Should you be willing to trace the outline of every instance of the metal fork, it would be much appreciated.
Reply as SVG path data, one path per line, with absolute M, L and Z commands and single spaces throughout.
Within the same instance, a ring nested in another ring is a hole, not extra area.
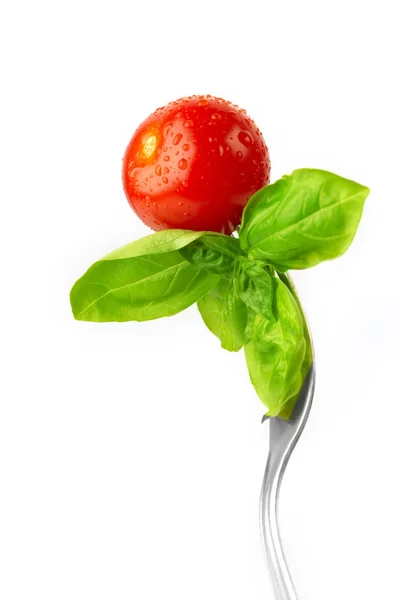
M 272 582 L 275 592 L 276 600 L 297 600 L 297 596 L 293 585 L 285 559 L 280 538 L 277 517 L 278 502 L 281 483 L 287 465 L 291 455 L 301 435 L 309 415 L 312 403 L 315 385 L 315 363 L 313 350 L 313 361 L 289 422 L 278 418 L 272 418 L 266 421 L 270 425 L 269 452 L 261 493 L 260 504 L 260 525 L 262 541 L 270 572 Z M 295 294 L 292 282 L 287 278 L 291 288 Z

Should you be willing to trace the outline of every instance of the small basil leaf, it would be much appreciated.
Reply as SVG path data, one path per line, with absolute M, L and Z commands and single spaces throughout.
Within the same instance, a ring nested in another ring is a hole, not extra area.
M 261 313 L 255 314 L 253 324 L 251 341 L 245 345 L 246 360 L 251 380 L 261 400 L 269 409 L 268 416 L 277 416 L 281 414 L 286 404 L 300 392 L 303 381 L 302 367 L 306 350 L 306 344 L 303 326 L 303 318 L 296 301 L 290 291 L 282 281 L 274 276 L 274 310 L 276 317 L 276 321 L 269 320 Z
M 207 293 L 218 283 L 220 276 L 198 270 L 183 257 L 177 249 L 170 249 L 192 241 L 200 233 L 196 232 L 183 232 L 165 231 L 132 243 L 110 254 L 93 265 L 73 286 L 70 296 L 73 313 L 76 319 L 101 322 L 110 321 L 148 320 L 176 314 L 194 303 Z
M 191 243 L 180 250 L 181 254 L 191 263 L 199 269 L 204 269 L 212 273 L 219 274 L 223 274 L 227 273 L 233 269 L 235 262 L 241 251 L 239 240 L 229 236 L 214 234 L 216 235 L 206 234 Z
M 325 260 L 333 259 L 343 254 L 349 247 L 355 235 L 362 213 L 364 203 L 369 193 L 369 189 L 355 182 L 322 170 L 300 169 L 274 183 L 263 188 L 252 197 L 245 208 L 239 235 L 242 249 L 252 258 L 262 260 L 272 264 L 279 270 L 310 268 Z
M 274 295 L 272 279 L 270 274 L 264 266 L 255 263 L 245 258 L 240 257 L 240 267 L 237 276 L 236 274 L 238 294 L 240 298 L 250 310 L 251 309 L 256 313 L 261 313 L 268 319 L 274 320 L 274 316 L 272 308 Z
M 235 278 L 224 276 L 219 282 L 209 293 L 201 298 L 197 303 L 201 315 L 206 325 L 214 335 L 220 339 L 222 348 L 231 351 L 237 351 L 241 349 L 245 342 L 245 331 L 247 320 L 247 312 L 246 307 L 237 294 L 235 282 Z

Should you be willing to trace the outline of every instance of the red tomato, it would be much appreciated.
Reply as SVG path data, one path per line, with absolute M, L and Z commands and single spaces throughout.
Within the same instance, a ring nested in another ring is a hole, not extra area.
M 144 121 L 135 132 L 127 148 L 123 161 L 123 183 L 126 196 L 132 208 L 145 224 L 156 231 L 172 228 L 213 231 L 230 234 L 241 221 L 242 212 L 250 196 L 270 181 L 270 162 L 268 150 L 259 129 L 243 110 L 225 100 L 207 95 L 184 98 L 173 102 L 157 110 Z

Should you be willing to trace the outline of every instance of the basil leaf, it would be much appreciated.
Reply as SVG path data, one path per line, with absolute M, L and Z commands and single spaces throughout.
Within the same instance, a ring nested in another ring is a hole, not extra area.
M 301 374 L 303 383 L 304 383 L 312 363 L 313 357 L 311 341 L 308 328 L 299 298 L 290 280 L 285 274 L 280 274 L 279 276 L 281 280 L 290 290 L 297 304 L 302 315 L 303 324 L 303 328 L 305 336 L 306 347 L 305 356 L 301 368 Z M 301 390 L 300 388 L 299 392 L 294 395 L 285 405 L 281 412 L 278 416 L 283 419 L 289 420 L 296 403 Z
M 240 265 L 239 273 L 236 275 L 237 279 L 237 284 L 238 294 L 241 300 L 245 303 L 247 307 L 251 309 L 256 313 L 261 313 L 268 319 L 274 320 L 272 308 L 274 294 L 272 278 L 266 267 L 249 260 L 241 256 L 239 261 Z
M 241 251 L 239 240 L 230 236 L 215 234 L 206 234 L 199 238 L 180 250 L 181 254 L 191 263 L 199 269 L 204 269 L 212 273 L 221 274 L 227 273 L 233 269 L 235 262 Z
M 127 321 L 131 320 L 142 321 L 173 315 L 183 310 L 198 300 L 207 293 L 218 283 L 220 276 L 199 270 L 187 261 L 176 248 L 185 243 L 189 243 L 203 233 L 166 231 L 155 234 L 126 246 L 108 255 L 103 259 L 95 263 L 73 286 L 70 296 L 73 313 L 76 319 L 90 321 Z
M 304 335 L 305 333 L 306 349 L 305 356 L 301 368 L 301 372 L 303 383 L 306 378 L 312 363 L 313 359 L 311 340 L 309 335 L 309 331 L 304 314 L 300 301 L 294 288 L 290 280 L 286 274 L 280 274 L 279 276 L 281 280 L 288 288 L 292 294 L 297 304 L 302 315 Z M 294 395 L 292 399 L 288 401 L 279 415 L 279 417 L 286 420 L 290 419 L 291 414 L 298 398 L 300 391 Z
M 206 325 L 214 335 L 220 339 L 222 348 L 231 351 L 237 351 L 241 349 L 245 342 L 245 331 L 247 319 L 247 313 L 246 306 L 238 296 L 234 278 L 225 276 L 219 282 L 209 293 L 201 298 L 197 304 L 201 315 Z
M 292 398 L 288 400 L 279 414 L 278 417 L 284 420 L 290 420 L 290 418 L 302 388 L 304 382 L 306 378 L 312 363 L 312 352 L 310 340 L 307 334 L 306 339 L 306 350 L 304 359 L 301 368 L 300 373 L 301 371 L 302 384 L 299 390 Z
M 355 235 L 362 213 L 364 203 L 369 193 L 369 189 L 355 182 L 322 170 L 300 169 L 274 183 L 263 188 L 252 197 L 245 208 L 239 235 L 242 249 L 252 258 L 268 262 L 281 271 L 289 269 L 302 269 L 314 266 L 324 260 L 333 259 L 343 254 L 349 247 Z
M 302 371 L 302 367 L 306 351 L 306 343 L 303 324 L 303 318 L 295 299 L 285 284 L 275 276 L 273 280 L 275 297 L 274 302 L 275 321 L 269 320 L 262 313 L 255 314 L 253 324 L 251 341 L 245 345 L 246 360 L 251 380 L 261 400 L 269 409 L 268 416 L 277 416 L 281 414 L 286 404 L 299 393 L 304 380 Z

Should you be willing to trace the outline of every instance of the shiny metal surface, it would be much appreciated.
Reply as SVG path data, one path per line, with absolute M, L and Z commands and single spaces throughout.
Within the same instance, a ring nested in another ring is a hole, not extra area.
M 276 600 L 298 600 L 285 559 L 280 538 L 277 517 L 280 486 L 289 459 L 300 437 L 308 418 L 312 403 L 315 384 L 315 362 L 313 353 L 313 361 L 299 397 L 297 401 L 290 421 L 285 421 L 278 418 L 273 418 L 266 421 L 270 428 L 269 451 L 267 463 L 261 491 L 260 506 L 260 525 L 262 541 L 270 572 Z

